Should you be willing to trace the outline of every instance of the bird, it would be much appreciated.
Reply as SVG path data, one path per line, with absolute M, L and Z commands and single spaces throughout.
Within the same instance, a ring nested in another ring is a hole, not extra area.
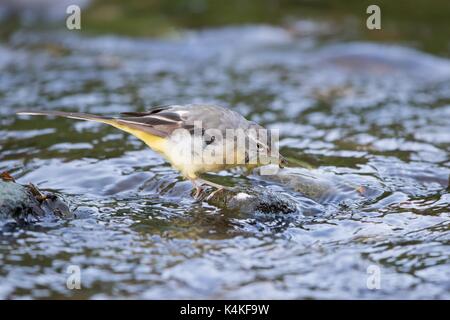
M 210 172 L 217 172 L 235 167 L 244 167 L 249 169 L 268 164 L 275 164 L 282 168 L 288 162 L 273 146 L 271 139 L 271 132 L 255 122 L 248 120 L 239 113 L 231 109 L 211 104 L 187 104 L 185 105 L 166 105 L 153 107 L 144 112 L 125 112 L 116 117 L 104 116 L 84 113 L 57 111 L 18 111 L 17 115 L 48 116 L 53 116 L 104 123 L 131 134 L 141 140 L 149 147 L 164 157 L 186 179 L 191 181 L 196 190 L 194 198 L 198 198 L 202 191 L 205 184 L 217 189 L 209 197 L 222 190 L 231 188 L 203 179 L 202 174 Z M 256 146 L 250 151 L 249 145 Z M 260 132 L 268 132 L 266 136 Z

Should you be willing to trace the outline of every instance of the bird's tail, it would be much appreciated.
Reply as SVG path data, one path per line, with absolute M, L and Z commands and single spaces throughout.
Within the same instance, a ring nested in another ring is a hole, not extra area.
M 116 118 L 83 113 L 55 111 L 22 111 L 16 113 L 20 115 L 32 115 L 55 116 L 81 120 L 85 120 L 103 123 L 110 125 L 135 136 L 143 141 L 151 148 L 159 152 L 164 154 L 165 150 L 165 139 L 154 132 L 158 131 L 149 126 L 143 126 L 138 123 L 121 118 Z
M 85 120 L 99 122 L 108 124 L 113 125 L 116 123 L 116 119 L 109 117 L 94 115 L 92 114 L 82 113 L 66 112 L 58 111 L 21 111 L 16 113 L 19 115 L 34 115 L 53 116 L 64 117 L 74 119 Z

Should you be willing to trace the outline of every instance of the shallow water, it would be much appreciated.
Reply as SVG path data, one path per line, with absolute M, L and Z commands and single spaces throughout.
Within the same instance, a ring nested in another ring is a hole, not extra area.
M 180 38 L 163 40 L 116 37 L 81 37 L 71 33 L 43 33 L 19 31 L 0 46 L 0 171 L 8 170 L 22 183 L 32 182 L 63 197 L 75 212 L 77 218 L 57 221 L 47 219 L 24 228 L 5 220 L 0 235 L 0 298 L 408 298 L 450 298 L 449 246 L 450 102 L 450 60 L 397 45 L 320 40 L 311 32 L 304 36 L 269 26 L 246 26 L 185 33 Z M 238 185 L 261 185 L 296 200 L 298 211 L 290 214 L 243 212 L 192 201 L 190 183 L 182 180 L 158 155 L 131 136 L 102 125 L 65 119 L 16 117 L 14 113 L 20 109 L 58 109 L 106 114 L 143 109 L 154 104 L 208 102 L 228 106 L 271 128 L 281 129 L 281 152 L 291 160 L 290 179 L 273 180 L 228 173 L 221 179 L 232 179 Z M 295 178 L 307 172 L 331 191 L 319 194 L 305 194 Z M 82 290 L 69 290 L 66 286 L 68 265 L 80 266 Z M 381 289 L 371 291 L 366 285 L 372 268 L 379 270 Z M 360 196 L 347 186 L 363 186 L 367 193 Z

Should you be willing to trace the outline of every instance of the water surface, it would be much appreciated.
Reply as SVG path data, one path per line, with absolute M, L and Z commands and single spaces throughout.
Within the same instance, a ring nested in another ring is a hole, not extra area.
M 8 170 L 22 183 L 32 182 L 65 198 L 77 218 L 57 221 L 47 219 L 25 227 L 3 220 L 0 236 L 0 298 L 297 298 L 450 298 L 449 246 L 450 102 L 450 60 L 399 45 L 324 40 L 313 26 L 307 36 L 280 28 L 265 26 L 240 26 L 184 33 L 175 39 L 141 39 L 113 36 L 82 36 L 72 33 L 18 31 L 0 45 L 0 170 Z M 100 124 L 48 118 L 19 118 L 13 114 L 20 109 L 57 109 L 105 114 L 142 110 L 155 104 L 211 102 L 229 107 L 266 126 L 281 129 L 281 151 L 292 160 L 288 172 L 294 176 L 308 171 L 334 191 L 316 197 L 302 193 L 295 182 L 246 177 L 237 172 L 222 175 L 240 185 L 260 185 L 294 199 L 299 210 L 292 214 L 244 212 L 192 201 L 190 184 L 158 156 L 133 137 Z M 69 290 L 66 286 L 68 265 L 81 267 L 82 290 Z M 381 271 L 381 290 L 367 289 L 368 269 L 374 266 Z M 369 192 L 364 196 L 340 188 L 343 180 L 347 186 L 363 187 Z

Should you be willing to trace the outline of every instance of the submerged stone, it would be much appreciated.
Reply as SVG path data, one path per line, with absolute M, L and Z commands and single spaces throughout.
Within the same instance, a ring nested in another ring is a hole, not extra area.
M 0 179 L 0 220 L 5 220 L 12 219 L 19 222 L 31 222 L 47 216 L 52 216 L 61 218 L 66 217 L 70 217 L 71 213 L 67 205 L 60 199 L 56 195 L 48 193 L 42 193 L 38 188 L 31 184 L 29 185 L 21 185 L 10 179 Z
M 216 206 L 234 210 L 238 210 L 243 213 L 254 213 L 254 212 L 283 214 L 292 213 L 298 211 L 297 203 L 291 198 L 284 194 L 275 192 L 267 188 L 257 186 L 250 188 L 240 189 L 235 191 L 226 190 L 217 193 L 207 201 L 211 204 Z
M 372 185 L 374 181 L 351 181 L 331 173 L 315 169 L 291 168 L 286 168 L 273 175 L 261 175 L 260 179 L 271 183 L 275 183 L 301 194 L 310 199 L 322 204 L 327 204 L 332 203 L 336 204 L 350 200 L 355 201 L 374 198 L 382 193 L 382 189 Z

